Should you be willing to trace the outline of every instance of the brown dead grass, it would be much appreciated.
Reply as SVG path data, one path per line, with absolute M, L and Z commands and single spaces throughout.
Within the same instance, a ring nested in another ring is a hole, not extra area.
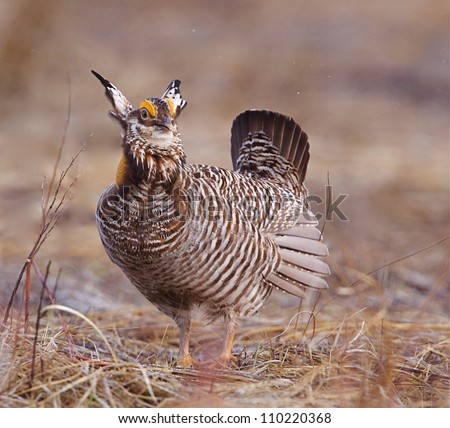
M 34 331 L 24 332 L 24 324 L 19 321 L 8 323 L 1 332 L 1 402 L 3 407 L 177 407 L 207 406 L 294 407 L 444 407 L 449 405 L 450 342 L 447 323 L 418 323 L 385 321 L 380 313 L 365 313 L 363 322 L 357 314 L 340 322 L 316 320 L 314 329 L 306 332 L 292 322 L 284 326 L 270 318 L 259 318 L 245 322 L 241 327 L 235 348 L 239 360 L 237 368 L 219 370 L 175 368 L 177 333 L 162 315 L 152 309 L 97 313 L 90 314 L 88 320 L 81 314 L 59 306 L 71 338 L 65 334 L 54 307 L 50 307 L 37 336 L 33 380 L 31 374 L 33 355 Z M 145 318 L 146 329 L 138 328 Z

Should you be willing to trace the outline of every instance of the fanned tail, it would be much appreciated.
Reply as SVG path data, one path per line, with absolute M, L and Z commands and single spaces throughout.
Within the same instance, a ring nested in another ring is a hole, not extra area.
M 305 288 L 321 290 L 329 287 L 323 277 L 330 274 L 330 269 L 322 259 L 328 255 L 328 249 L 321 239 L 321 233 L 317 228 L 318 221 L 306 205 L 307 192 L 303 185 L 309 159 L 309 144 L 307 135 L 297 123 L 290 117 L 274 112 L 263 110 L 249 110 L 238 115 L 232 124 L 231 151 L 234 169 L 239 172 L 253 177 L 272 180 L 283 187 L 291 189 L 303 204 L 303 214 L 298 218 L 294 227 L 276 233 L 274 240 L 278 247 L 282 260 L 276 271 L 269 275 L 266 281 L 271 285 L 299 297 L 305 297 Z
M 309 158 L 309 146 L 307 134 L 302 129 L 291 117 L 275 112 L 264 110 L 248 110 L 237 116 L 232 124 L 231 147 L 231 152 L 234 169 L 243 172 L 250 170 L 258 176 L 258 168 L 264 176 L 264 168 L 280 168 L 285 170 L 289 165 L 297 171 L 299 182 L 303 182 L 305 177 Z

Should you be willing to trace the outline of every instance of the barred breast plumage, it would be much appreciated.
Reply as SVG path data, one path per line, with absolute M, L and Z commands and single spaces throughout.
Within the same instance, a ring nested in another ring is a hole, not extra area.
M 309 145 L 307 136 L 293 119 L 278 113 L 261 110 L 250 110 L 238 115 L 232 126 L 231 148 L 234 171 L 211 166 L 188 164 L 175 120 L 186 104 L 179 91 L 180 82 L 174 79 L 161 98 L 145 99 L 136 110 L 117 88 L 97 73 L 93 72 L 104 86 L 113 109 L 109 114 L 122 126 L 123 154 L 117 170 L 116 181 L 101 195 L 97 210 L 97 224 L 104 247 L 111 260 L 121 268 L 133 284 L 160 310 L 175 320 L 180 330 L 179 365 L 186 367 L 194 363 L 189 351 L 191 311 L 200 304 L 212 319 L 223 318 L 225 325 L 224 343 L 220 360 L 226 364 L 233 358 L 231 352 L 236 323 L 240 317 L 255 314 L 275 287 L 302 298 L 306 287 L 321 289 L 328 287 L 322 276 L 329 274 L 328 265 L 321 259 L 329 253 L 322 242 L 316 219 L 308 207 L 306 190 L 303 184 L 309 157 Z

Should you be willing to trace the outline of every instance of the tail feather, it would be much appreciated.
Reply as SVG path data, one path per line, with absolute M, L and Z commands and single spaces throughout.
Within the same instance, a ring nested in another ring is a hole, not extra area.
M 282 235 L 276 237 L 275 240 L 279 247 L 284 248 L 291 249 L 296 251 L 314 256 L 325 257 L 329 255 L 327 247 L 324 243 L 312 239 L 299 237 L 297 236 Z
M 283 248 L 279 250 L 282 256 L 283 262 L 286 262 L 301 269 L 307 270 L 316 274 L 326 275 L 330 275 L 330 269 L 328 265 L 320 259 L 309 255 L 304 254 L 300 252 Z
M 282 261 L 277 270 L 268 277 L 268 282 L 277 287 L 285 291 L 298 297 L 304 297 L 306 287 L 321 290 L 328 288 L 327 282 L 322 278 L 330 274 L 329 266 L 320 258 L 326 257 L 328 254 L 327 246 L 321 241 L 322 236 L 320 231 L 313 224 L 312 219 L 311 221 L 299 223 L 292 228 L 282 232 L 277 233 L 274 239 L 278 246 Z
M 308 225 L 297 225 L 293 227 L 282 232 L 282 235 L 295 236 L 297 236 L 311 239 L 316 240 L 320 240 L 322 236 L 322 235 L 319 229 L 313 225 L 312 226 Z
M 309 156 L 309 144 L 307 135 L 297 123 L 292 118 L 279 113 L 265 110 L 249 110 L 242 113 L 235 118 L 232 128 L 231 145 L 231 152 L 234 169 L 238 169 L 238 160 L 242 154 L 241 149 L 244 143 L 250 136 L 260 134 L 265 134 L 270 141 L 272 146 L 276 148 L 279 154 L 297 170 L 301 184 L 305 178 Z
M 299 283 L 312 288 L 319 289 L 327 289 L 328 286 L 325 280 L 319 276 L 312 274 L 297 267 L 293 267 L 283 262 L 277 270 L 277 272 L 283 275 L 291 280 L 291 281 Z
M 277 272 L 270 274 L 267 282 L 271 285 L 284 291 L 288 293 L 301 298 L 305 298 L 306 296 L 301 284 L 295 282 L 285 278 Z
M 233 122 L 231 141 L 231 151 L 234 168 L 241 173 L 255 177 L 273 180 L 293 190 L 295 195 L 304 198 L 307 194 L 303 184 L 309 159 L 309 144 L 307 135 L 293 119 L 278 113 L 262 110 L 249 110 L 240 114 Z M 330 274 L 329 266 L 320 258 L 328 256 L 328 250 L 325 244 L 321 242 L 322 234 L 317 228 L 318 221 L 305 205 L 303 215 L 297 219 L 297 224 L 289 229 L 277 232 L 274 237 L 282 261 L 275 271 L 266 278 L 266 282 L 293 295 L 304 298 L 306 288 L 321 290 L 329 288 L 323 277 Z

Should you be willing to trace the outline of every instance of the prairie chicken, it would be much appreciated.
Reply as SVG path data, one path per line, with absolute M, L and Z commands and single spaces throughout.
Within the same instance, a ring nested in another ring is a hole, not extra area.
M 109 114 L 122 127 L 123 153 L 117 169 L 115 183 L 106 189 L 99 199 L 96 216 L 99 233 L 107 254 L 124 272 L 129 279 L 156 307 L 175 321 L 180 331 L 178 366 L 189 366 L 194 363 L 189 350 L 191 311 L 201 305 L 211 319 L 224 318 L 224 339 L 220 363 L 233 361 L 232 348 L 237 319 L 257 313 L 274 287 L 303 298 L 305 288 L 323 289 L 328 286 L 322 276 L 329 274 L 329 267 L 320 258 L 328 255 L 327 247 L 322 242 L 316 219 L 307 206 L 307 189 L 303 186 L 309 155 L 308 136 L 292 118 L 271 111 L 251 110 L 242 113 L 232 122 L 231 151 L 234 171 L 213 166 L 188 164 L 176 122 L 177 117 L 187 104 L 180 94 L 180 81 L 174 80 L 161 97 L 145 99 L 136 110 L 117 88 L 99 74 L 93 71 L 105 88 L 106 95 L 113 107 Z

